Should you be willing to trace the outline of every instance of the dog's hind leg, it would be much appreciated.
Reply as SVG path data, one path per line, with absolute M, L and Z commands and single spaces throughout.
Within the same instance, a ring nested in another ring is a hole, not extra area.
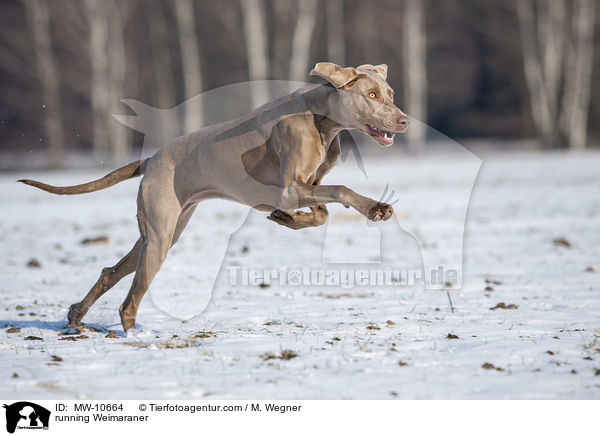
M 141 301 L 158 271 L 166 258 L 168 251 L 172 245 L 176 227 L 181 213 L 181 208 L 174 192 L 165 192 L 161 185 L 161 181 L 157 180 L 157 186 L 150 180 L 146 186 L 143 179 L 138 199 L 138 218 L 141 236 L 141 245 L 134 278 L 129 292 L 121 306 L 119 311 L 124 331 L 135 327 L 136 315 Z M 158 199 L 156 192 L 162 193 Z
M 68 314 L 68 327 L 74 327 L 79 326 L 83 317 L 94 303 L 105 293 L 118 283 L 121 279 L 135 271 L 141 245 L 141 241 L 139 238 L 133 247 L 118 263 L 111 267 L 104 268 L 101 273 L 99 278 L 85 297 L 81 302 L 71 305 Z
M 187 225 L 197 206 L 197 204 L 195 204 L 188 208 L 184 208 L 179 217 L 177 223 L 172 240 L 171 246 L 175 245 Z

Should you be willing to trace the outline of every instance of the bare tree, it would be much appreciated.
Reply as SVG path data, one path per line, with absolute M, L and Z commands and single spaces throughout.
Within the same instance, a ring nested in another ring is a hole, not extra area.
M 109 158 L 110 138 L 108 124 L 108 117 L 110 113 L 110 89 L 108 67 L 107 47 L 108 43 L 108 26 L 105 8 L 101 0 L 85 0 L 87 18 L 89 26 L 89 57 L 91 65 L 90 92 L 90 97 L 93 115 L 93 135 L 92 139 L 95 155 L 101 159 Z
M 162 2 L 158 2 L 155 8 L 149 8 L 147 9 L 150 38 L 152 46 L 152 60 L 154 83 L 154 89 L 156 92 L 156 99 L 158 107 L 165 109 L 172 109 L 176 104 L 176 94 L 175 79 L 173 73 L 173 61 L 169 41 L 169 31 L 165 15 L 166 11 Z M 165 120 L 161 130 L 162 136 L 159 140 L 162 144 L 168 143 L 176 136 L 179 130 L 177 115 L 176 111 L 164 111 L 163 116 Z
M 175 105 L 175 82 L 172 70 L 173 68 L 173 61 L 169 44 L 169 31 L 165 15 L 166 11 L 160 8 L 163 4 L 159 2 L 157 5 L 158 9 L 150 8 L 146 11 L 148 20 L 149 30 L 149 34 L 151 42 L 153 71 L 155 82 L 155 88 L 158 106 L 164 109 L 171 108 Z
M 108 34 L 107 56 L 109 64 L 109 79 L 110 91 L 109 110 L 111 115 L 119 112 L 121 108 L 120 104 L 120 100 L 125 97 L 126 63 L 126 55 L 124 39 L 125 24 L 127 20 L 131 3 L 122 4 L 121 2 L 113 1 L 106 1 L 102 4 L 107 8 L 108 26 L 109 36 Z M 129 160 L 131 147 L 130 141 L 131 135 L 128 128 L 115 120 L 111 116 L 108 120 L 109 128 L 111 155 L 112 164 L 120 164 Z
M 309 68 L 311 43 L 316 21 L 317 0 L 303 0 L 298 3 L 298 16 L 292 40 L 292 48 L 290 60 L 289 75 L 290 80 L 297 81 L 302 81 L 306 80 Z
M 569 50 L 570 58 L 567 64 L 565 91 L 565 109 L 559 123 L 562 129 L 569 133 L 567 147 L 578 149 L 585 148 L 587 140 L 587 126 L 589 105 L 591 94 L 593 55 L 593 39 L 595 8 L 595 0 L 579 0 L 575 5 L 572 24 L 575 32 L 573 45 L 575 49 Z
M 241 7 L 243 19 L 243 26 L 245 35 L 248 67 L 250 81 L 259 81 L 251 86 L 251 96 L 252 106 L 255 107 L 269 100 L 269 93 L 266 84 L 262 81 L 267 78 L 269 67 L 267 52 L 268 44 L 266 29 L 266 16 L 263 0 L 241 0 Z
M 48 145 L 49 161 L 50 167 L 57 168 L 62 166 L 64 159 L 64 135 L 59 86 L 59 75 L 52 49 L 50 27 L 50 16 L 47 3 L 42 0 L 28 0 L 23 2 L 25 7 L 31 31 L 33 35 L 38 77 L 40 82 L 43 95 L 43 103 L 45 111 L 44 121 Z
M 200 56 L 196 28 L 196 21 L 194 11 L 194 6 L 192 0 L 176 0 L 174 4 L 176 15 L 183 70 L 185 94 L 186 101 L 198 94 L 202 91 L 202 78 Z M 201 104 L 188 103 L 185 107 L 185 113 L 184 130 L 188 132 L 192 131 L 203 125 L 203 112 Z
M 590 100 L 593 45 L 594 0 L 579 0 L 567 3 L 563 0 L 544 1 L 528 0 L 518 0 L 517 4 L 525 74 L 529 92 L 533 118 L 536 128 L 544 146 L 567 146 L 575 148 L 584 148 L 586 143 L 588 109 Z M 574 5 L 573 11 L 569 11 L 567 5 Z M 569 12 L 573 12 L 571 21 L 569 23 Z
M 271 76 L 276 79 L 284 79 L 288 77 L 291 45 L 291 36 L 293 32 L 295 20 L 295 10 L 296 0 L 279 0 L 272 3 L 273 33 L 276 37 L 271 41 L 272 51 L 272 55 L 270 60 Z
M 403 37 L 404 47 L 404 90 L 405 106 L 408 114 L 418 120 L 410 126 L 406 133 L 409 149 L 413 153 L 421 152 L 424 146 L 426 130 L 427 97 L 426 48 L 426 38 L 424 18 L 424 5 L 422 0 L 405 0 L 404 19 L 404 33 Z
M 113 164 L 118 164 L 128 160 L 131 148 L 130 143 L 130 133 L 127 128 L 113 119 L 112 114 L 118 113 L 121 107 L 119 102 L 124 96 L 126 73 L 126 55 L 124 41 L 124 32 L 125 24 L 130 14 L 133 3 L 123 3 L 112 0 L 107 1 L 99 0 L 85 0 L 85 10 L 89 27 L 89 56 L 91 67 L 91 79 L 90 86 L 91 102 L 93 113 L 93 142 L 96 155 L 102 160 L 107 159 Z
M 343 0 L 325 0 L 325 10 L 327 26 L 327 48 L 328 60 L 344 67 L 346 60 L 344 18 L 344 5 Z

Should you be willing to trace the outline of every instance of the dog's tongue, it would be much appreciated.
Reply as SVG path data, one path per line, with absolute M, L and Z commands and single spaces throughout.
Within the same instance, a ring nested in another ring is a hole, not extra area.
M 384 142 L 388 144 L 389 144 L 393 143 L 394 135 L 395 134 L 390 134 L 390 136 L 387 135 L 389 134 L 381 134 L 383 135 L 378 135 L 378 138 L 382 140 Z
M 372 129 L 372 131 L 373 135 L 383 142 L 388 143 L 388 144 L 393 142 L 394 137 L 394 133 L 389 132 L 385 132 L 378 129 Z
M 386 143 L 393 143 L 394 133 L 390 132 L 383 131 L 369 124 L 367 124 L 368 129 L 372 135 Z

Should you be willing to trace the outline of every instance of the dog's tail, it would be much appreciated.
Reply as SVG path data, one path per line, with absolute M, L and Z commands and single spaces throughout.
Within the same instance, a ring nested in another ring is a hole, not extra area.
M 104 189 L 114 185 L 122 181 L 142 175 L 143 167 L 147 159 L 143 159 L 131 163 L 114 171 L 99 179 L 86 183 L 72 186 L 60 187 L 50 185 L 33 180 L 27 179 L 17 181 L 43 190 L 52 193 L 62 195 L 72 195 L 92 192 Z

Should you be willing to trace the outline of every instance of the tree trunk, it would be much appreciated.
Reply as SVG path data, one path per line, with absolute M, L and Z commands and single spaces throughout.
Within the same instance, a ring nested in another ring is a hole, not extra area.
M 557 118 L 557 113 L 560 94 L 560 90 L 564 61 L 563 57 L 566 40 L 566 9 L 564 0 L 553 0 L 538 3 L 539 8 L 538 19 L 538 39 L 540 47 L 539 52 L 540 60 L 543 70 L 543 85 L 547 98 L 549 116 L 553 120 Z
M 427 96 L 426 57 L 426 38 L 424 20 L 423 0 L 405 0 L 404 23 L 404 33 L 403 37 L 404 47 L 404 94 L 406 110 L 409 115 L 417 120 L 406 130 L 406 136 L 408 143 L 409 151 L 413 153 L 420 153 L 424 147 L 426 131 Z
M 289 76 L 290 80 L 297 81 L 306 81 L 309 73 L 310 52 L 312 37 L 316 22 L 316 12 L 317 0 L 303 0 L 298 3 L 298 18 L 296 24 L 292 41 L 292 48 L 290 61 Z
M 150 36 L 152 44 L 152 55 L 154 79 L 154 88 L 156 92 L 156 103 L 159 108 L 164 109 L 172 109 L 176 104 L 176 93 L 175 82 L 172 70 L 173 64 L 169 42 L 169 33 L 164 9 L 155 10 L 147 10 Z M 173 140 L 178 134 L 179 130 L 179 126 L 177 114 L 175 110 L 164 110 L 162 119 L 163 123 L 160 130 L 161 136 L 158 142 L 164 145 Z M 161 2 L 159 6 L 164 6 Z
M 108 123 L 108 117 L 110 113 L 110 89 L 107 53 L 108 37 L 108 26 L 106 14 L 102 0 L 86 0 L 85 4 L 89 27 L 89 56 L 91 67 L 90 93 L 93 116 L 93 149 L 98 159 L 105 160 L 109 158 L 110 142 Z
M 121 109 L 121 105 L 120 100 L 125 98 L 126 56 L 124 38 L 124 30 L 127 12 L 125 8 L 128 6 L 116 1 L 104 2 L 104 6 L 108 12 L 108 24 L 109 32 L 107 52 L 109 64 L 109 73 L 110 93 L 109 110 L 110 114 L 118 113 Z M 130 140 L 131 136 L 128 128 L 122 124 L 117 122 L 111 116 L 108 119 L 110 139 L 111 159 L 113 165 L 118 165 L 130 161 L 130 153 L 131 147 Z
M 185 94 L 185 99 L 188 100 L 197 95 L 202 91 L 202 80 L 201 67 L 194 11 L 194 7 L 191 0 L 178 0 L 174 2 L 176 15 L 183 70 Z M 188 102 L 185 107 L 185 111 L 184 132 L 190 132 L 196 130 L 203 125 L 203 110 L 201 102 Z
M 345 46 L 344 11 L 344 7 L 343 0 L 326 0 L 325 3 L 326 8 L 327 42 L 327 46 L 328 60 L 344 67 L 346 61 Z
M 571 67 L 567 76 L 565 86 L 565 100 L 564 104 L 565 112 L 561 125 L 567 136 L 567 144 L 570 148 L 581 149 L 586 148 L 587 136 L 587 125 L 592 79 L 593 55 L 593 39 L 595 8 L 595 0 L 578 0 L 575 4 L 575 10 L 573 14 L 572 29 L 574 42 L 573 46 L 575 57 L 574 61 L 568 63 Z
M 31 30 L 33 35 L 38 77 L 40 81 L 43 96 L 42 103 L 44 110 L 44 121 L 48 146 L 49 165 L 53 168 L 63 167 L 64 157 L 64 132 L 63 128 L 59 84 L 59 77 L 54 56 L 52 52 L 50 26 L 50 18 L 47 3 L 42 0 L 25 0 L 23 3 L 25 7 Z
M 551 146 L 556 139 L 555 123 L 553 123 L 551 114 L 549 110 L 549 103 L 546 92 L 540 52 L 538 48 L 536 29 L 536 24 L 534 6 L 534 0 L 516 0 L 518 9 L 518 15 L 520 26 L 520 33 L 522 45 L 523 60 L 526 80 L 530 95 L 532 114 L 535 125 L 544 145 Z
M 152 53 L 153 69 L 155 84 L 155 89 L 158 106 L 163 109 L 171 108 L 176 105 L 175 90 L 175 83 L 172 71 L 172 67 L 173 63 L 169 43 L 169 34 L 164 10 L 161 9 L 157 10 L 147 10 Z
M 250 81 L 262 81 L 251 85 L 251 101 L 252 107 L 256 107 L 268 101 L 269 97 L 268 87 L 264 81 L 267 77 L 268 71 L 266 17 L 263 0 L 241 0 L 241 6 L 247 53 L 247 58 Z
M 278 36 L 272 40 L 272 56 L 270 60 L 271 78 L 283 80 L 289 78 L 289 70 L 291 42 L 296 14 L 294 13 L 297 0 L 278 0 L 272 3 L 273 7 L 273 34 Z

